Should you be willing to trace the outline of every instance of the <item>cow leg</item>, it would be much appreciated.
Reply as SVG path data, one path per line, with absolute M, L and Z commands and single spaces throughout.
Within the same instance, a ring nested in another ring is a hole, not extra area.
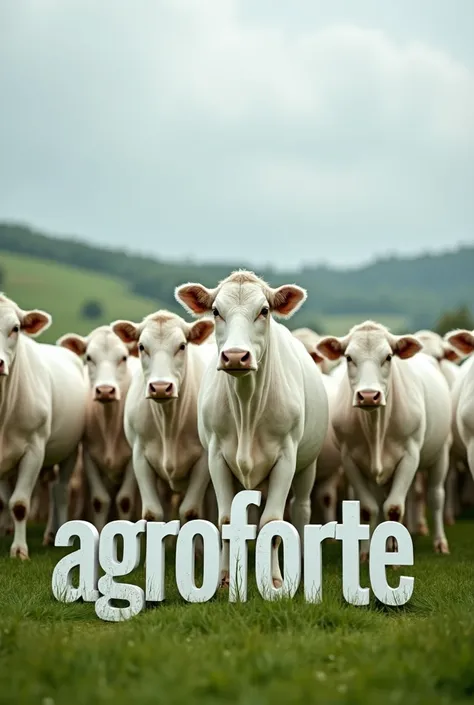
M 455 525 L 456 509 L 457 478 L 457 472 L 454 460 L 450 455 L 450 463 L 445 485 L 445 497 L 444 520 L 446 525 Z
M 142 505 L 142 518 L 148 521 L 156 521 L 160 522 L 164 520 L 164 510 L 157 491 L 157 479 L 156 474 L 147 459 L 142 448 L 139 443 L 134 443 L 133 450 L 133 465 L 141 497 Z
M 204 517 L 204 500 L 207 488 L 210 482 L 210 478 L 207 453 L 204 451 L 191 470 L 190 478 L 187 490 L 179 509 L 179 515 L 182 524 L 190 520 Z
M 73 453 L 59 464 L 59 469 L 57 479 L 50 482 L 50 506 L 52 499 L 53 508 L 53 516 L 55 521 L 52 527 L 53 537 L 59 528 L 68 521 L 69 487 L 69 482 L 76 464 L 78 451 L 76 447 Z M 45 531 L 44 542 L 51 536 L 51 526 L 49 534 Z
M 352 488 L 354 495 L 360 501 L 361 509 L 361 519 L 363 523 L 369 524 L 373 531 L 378 522 L 379 510 L 379 504 L 377 500 L 370 491 L 365 478 L 346 450 L 342 453 L 342 460 L 344 471 Z M 362 563 L 368 561 L 370 539 L 360 541 L 360 559 Z
M 130 459 L 126 466 L 124 478 L 120 489 L 115 500 L 117 508 L 118 514 L 120 520 L 132 520 L 133 506 L 137 483 L 134 470 L 132 459 Z
M 407 495 L 414 480 L 419 464 L 419 449 L 415 442 L 410 442 L 406 450 L 405 454 L 396 466 L 393 476 L 392 483 L 388 496 L 383 505 L 383 514 L 385 519 L 391 521 L 403 522 Z
M 218 527 L 222 536 L 222 528 L 224 524 L 230 524 L 231 507 L 234 496 L 233 477 L 230 469 L 220 452 L 210 447 L 208 458 L 210 475 L 215 492 L 218 508 Z M 230 548 L 228 540 L 222 540 L 222 546 L 220 566 L 221 582 L 221 587 L 229 587 L 229 582 Z
M 414 489 L 415 514 L 416 530 L 419 535 L 425 536 L 429 535 L 429 530 L 426 518 L 426 494 L 424 477 L 422 472 L 417 472 L 413 483 Z
M 10 485 L 7 480 L 0 480 L 0 536 L 4 536 L 9 528 L 10 518 L 10 514 L 8 510 L 8 504 L 10 499 L 11 493 Z
M 26 539 L 26 527 L 29 514 L 32 494 L 43 464 L 44 458 L 44 443 L 36 439 L 32 439 L 28 448 L 21 460 L 18 467 L 18 474 L 15 488 L 9 502 L 9 507 L 12 514 L 14 526 L 14 537 L 10 552 L 11 557 L 18 557 L 22 560 L 28 559 L 29 557 Z
M 432 513 L 434 528 L 434 550 L 438 553 L 449 554 L 449 549 L 448 542 L 445 534 L 443 518 L 445 498 L 445 490 L 444 488 L 449 467 L 449 451 L 447 443 L 443 448 L 436 461 L 429 469 L 428 474 L 428 499 Z
M 295 475 L 291 486 L 294 494 L 290 507 L 290 511 L 292 522 L 299 533 L 301 542 L 302 555 L 304 555 L 304 527 L 310 523 L 311 513 L 311 492 L 314 485 L 316 474 L 316 460 L 306 468 Z
M 279 458 L 270 473 L 268 483 L 268 494 L 264 510 L 259 523 L 259 531 L 268 523 L 274 520 L 283 521 L 286 502 L 295 478 L 294 471 L 296 463 L 296 453 L 291 452 L 291 456 L 287 450 L 287 454 Z M 295 504 L 292 508 L 292 513 L 301 529 L 301 521 L 309 522 L 311 509 L 310 500 L 310 493 L 314 483 L 315 473 L 315 463 L 306 469 L 302 471 L 303 476 L 296 484 L 299 491 L 298 499 L 294 498 Z M 275 536 L 272 543 L 272 580 L 275 587 L 281 587 L 283 581 L 278 558 L 278 550 L 281 543 L 281 537 Z
M 84 469 L 90 489 L 90 499 L 92 506 L 92 514 L 93 522 L 98 531 L 101 532 L 107 522 L 111 501 L 108 491 L 103 482 L 96 464 L 88 452 L 86 447 L 83 448 L 83 459 Z
M 334 474 L 316 486 L 316 495 L 318 503 L 322 512 L 323 523 L 328 523 L 336 520 L 337 496 L 338 475 Z

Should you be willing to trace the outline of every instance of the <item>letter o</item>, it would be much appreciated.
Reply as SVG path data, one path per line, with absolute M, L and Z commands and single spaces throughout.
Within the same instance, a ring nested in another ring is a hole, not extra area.
M 206 602 L 214 596 L 218 587 L 220 576 L 220 535 L 217 527 L 207 520 L 192 520 L 183 525 L 178 535 L 176 550 L 176 581 L 179 592 L 184 599 L 189 602 Z M 195 554 L 194 539 L 198 535 L 202 536 L 203 543 L 203 582 L 201 587 L 196 587 L 195 580 Z

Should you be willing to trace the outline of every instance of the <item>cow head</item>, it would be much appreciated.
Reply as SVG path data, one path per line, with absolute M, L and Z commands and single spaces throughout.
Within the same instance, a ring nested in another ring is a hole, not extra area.
M 214 322 L 208 319 L 195 322 L 190 324 L 174 314 L 167 311 L 159 311 L 145 318 L 143 322 L 138 324 L 130 321 L 117 321 L 112 324 L 113 331 L 126 343 L 137 345 L 142 368 L 146 384 L 146 397 L 154 401 L 162 403 L 178 398 L 186 367 L 187 349 L 189 343 L 198 345 L 204 342 L 212 332 L 214 328 Z
M 217 369 L 236 377 L 245 376 L 256 371 L 267 346 L 272 314 L 281 317 L 288 318 L 300 307 L 306 298 L 306 291 L 295 285 L 287 285 L 274 289 L 251 272 L 239 271 L 232 274 L 214 289 L 208 289 L 201 284 L 191 283 L 178 287 L 175 292 L 176 299 L 190 312 L 197 315 L 210 314 L 214 315 L 216 340 L 219 352 Z
M 0 293 L 0 378 L 8 376 L 16 354 L 20 333 L 33 337 L 37 336 L 51 325 L 52 319 L 50 315 L 43 311 L 36 309 L 28 311 L 23 310 L 14 302 Z
M 393 335 L 383 326 L 371 321 L 367 321 L 355 327 L 344 337 L 323 337 L 317 345 L 319 352 L 329 359 L 334 361 L 344 355 L 347 363 L 347 375 L 353 393 L 352 406 L 371 411 L 386 405 L 391 376 L 392 364 L 392 358 L 408 359 L 414 355 L 422 349 L 422 344 L 416 337 L 408 335 L 402 336 Z

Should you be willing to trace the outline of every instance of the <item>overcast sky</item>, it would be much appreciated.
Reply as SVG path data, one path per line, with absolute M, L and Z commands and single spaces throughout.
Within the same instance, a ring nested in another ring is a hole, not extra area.
M 313 261 L 352 266 L 389 251 L 408 253 L 441 249 L 474 239 L 474 0 L 141 0 L 0 0 L 0 219 L 20 220 L 52 232 L 169 258 L 186 257 L 289 267 Z

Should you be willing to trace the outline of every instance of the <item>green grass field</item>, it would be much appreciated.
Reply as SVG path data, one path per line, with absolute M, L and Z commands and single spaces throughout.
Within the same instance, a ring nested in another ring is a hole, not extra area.
M 390 583 L 397 584 L 399 573 L 416 577 L 413 597 L 405 607 L 394 609 L 372 603 L 369 608 L 349 606 L 342 599 L 340 545 L 334 544 L 323 547 L 323 602 L 317 606 L 305 603 L 300 591 L 293 601 L 265 602 L 258 594 L 251 575 L 248 603 L 230 605 L 223 594 L 203 606 L 184 603 L 175 588 L 171 560 L 168 565 L 166 602 L 125 623 L 104 623 L 96 617 L 93 604 L 60 604 L 53 599 L 50 584 L 53 566 L 69 549 L 41 548 L 41 527 L 29 528 L 30 562 L 14 562 L 7 556 L 11 537 L 0 539 L 0 703 L 51 705 L 87 705 L 143 703 L 170 705 L 185 703 L 260 705 L 324 703 L 430 705 L 474 702 L 474 520 L 465 520 L 448 529 L 451 556 L 434 556 L 429 538 L 415 539 L 415 566 L 396 573 L 388 569 Z M 361 585 L 369 585 L 367 568 L 363 565 Z M 138 569 L 136 583 L 144 585 L 144 569 Z
M 41 308 L 53 315 L 53 324 L 40 338 L 40 342 L 54 342 L 58 337 L 67 332 L 86 334 L 96 326 L 108 323 L 118 318 L 140 320 L 144 316 L 160 308 L 159 303 L 136 296 L 129 291 L 124 281 L 64 265 L 29 257 L 0 252 L 0 264 L 5 273 L 3 288 L 6 294 L 24 308 Z M 92 321 L 80 316 L 81 304 L 90 299 L 98 300 L 104 308 L 104 316 L 100 319 Z

